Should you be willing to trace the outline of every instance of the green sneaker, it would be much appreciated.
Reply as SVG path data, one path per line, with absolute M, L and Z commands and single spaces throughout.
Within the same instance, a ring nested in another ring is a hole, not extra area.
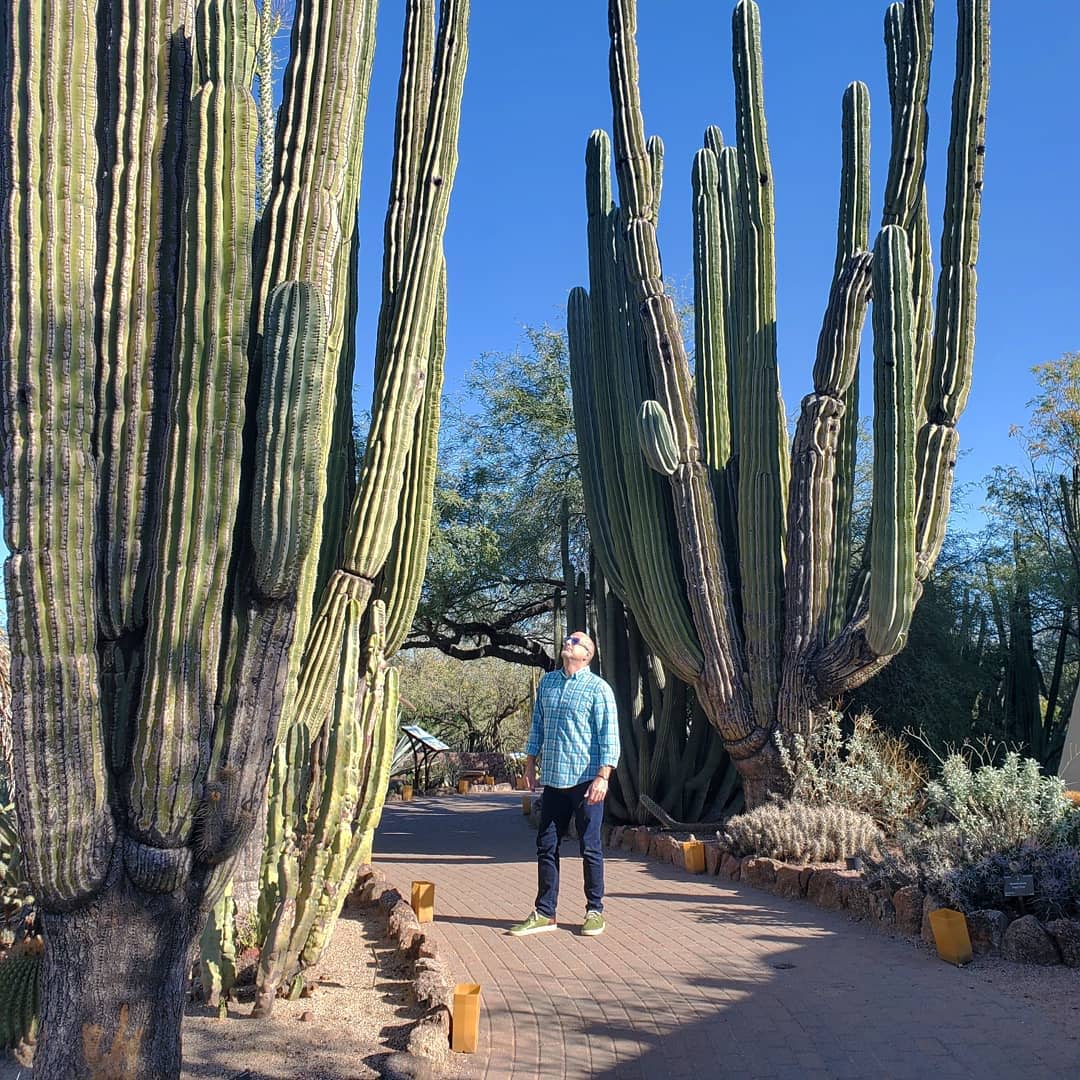
M 601 912 L 593 910 L 588 910 L 580 933 L 585 936 L 598 936 L 604 933 L 606 926 L 604 917 Z
M 556 919 L 546 917 L 534 910 L 526 920 L 511 927 L 508 932 L 511 936 L 523 936 L 541 932 L 557 930 Z

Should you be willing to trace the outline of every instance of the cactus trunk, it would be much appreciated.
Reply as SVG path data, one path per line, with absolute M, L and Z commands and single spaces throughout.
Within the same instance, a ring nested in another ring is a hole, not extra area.
M 108 887 L 75 912 L 44 914 L 45 958 L 41 976 L 41 1028 L 34 1059 L 34 1075 L 47 1078 L 110 1076 L 164 1080 L 180 1074 L 180 1029 L 190 970 L 191 947 L 202 921 L 183 893 L 148 896 L 126 881 L 121 857 L 117 854 L 110 869 Z

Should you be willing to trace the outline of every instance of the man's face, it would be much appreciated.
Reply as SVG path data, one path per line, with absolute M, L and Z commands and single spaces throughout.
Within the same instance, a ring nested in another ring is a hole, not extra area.
M 581 631 L 568 635 L 564 640 L 561 654 L 564 661 L 571 660 L 588 662 L 591 658 L 594 650 L 591 639 Z

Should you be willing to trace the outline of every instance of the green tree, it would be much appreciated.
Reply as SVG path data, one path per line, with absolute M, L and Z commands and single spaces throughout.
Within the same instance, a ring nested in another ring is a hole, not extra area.
M 525 666 L 487 657 L 467 662 L 435 652 L 414 651 L 403 655 L 400 663 L 402 712 L 410 721 L 417 723 L 458 751 L 508 753 L 522 750 L 527 736 L 534 677 Z
M 1026 460 L 1022 466 L 999 466 L 986 479 L 989 521 L 985 575 L 1001 655 L 1003 699 L 1008 737 L 1036 755 L 1050 771 L 1056 768 L 1065 735 L 1066 719 L 1077 689 L 1080 661 L 1077 615 L 1080 604 L 1080 538 L 1074 509 L 1080 489 L 1080 353 L 1070 353 L 1032 368 L 1038 387 L 1027 424 L 1014 426 L 1011 435 L 1021 443 Z
M 566 337 L 562 329 L 525 327 L 523 348 L 512 353 L 485 353 L 468 380 L 466 397 L 445 407 L 433 528 L 424 590 L 406 647 L 435 648 L 460 659 L 496 658 L 546 669 L 554 667 L 558 652 L 551 644 L 552 613 L 558 604 L 564 580 L 559 520 L 564 499 L 568 505 L 570 525 L 570 557 L 576 570 L 585 569 L 587 543 L 570 398 Z

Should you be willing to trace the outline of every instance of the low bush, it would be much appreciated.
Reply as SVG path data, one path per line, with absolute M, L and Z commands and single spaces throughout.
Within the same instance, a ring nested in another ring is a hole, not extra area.
M 737 856 L 759 856 L 800 864 L 838 861 L 852 855 L 876 850 L 882 839 L 882 833 L 872 818 L 861 812 L 842 806 L 815 806 L 796 801 L 768 803 L 730 819 L 718 835 L 723 849 Z
M 972 860 L 996 852 L 1010 850 L 1028 842 L 1039 844 L 1053 843 L 1058 829 L 1074 812 L 1073 804 L 1065 798 L 1063 782 L 1058 778 L 1043 776 L 1039 762 L 1010 751 L 1001 765 L 978 765 L 961 753 L 952 753 L 944 761 L 940 777 L 928 783 L 925 816 L 929 824 L 954 824 L 963 835 L 965 849 Z
M 888 834 L 895 834 L 917 815 L 923 803 L 927 778 L 925 767 L 912 755 L 903 740 L 876 729 L 869 714 L 864 713 L 854 719 L 852 732 L 844 736 L 839 713 L 831 712 L 809 736 L 796 735 L 788 742 L 777 740 L 793 800 L 815 806 L 838 805 L 869 815 Z

